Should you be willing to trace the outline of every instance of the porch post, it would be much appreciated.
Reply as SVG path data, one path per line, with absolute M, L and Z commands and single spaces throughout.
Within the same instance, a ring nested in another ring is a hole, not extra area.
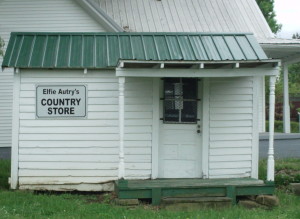
M 284 133 L 290 133 L 290 113 L 289 96 L 289 92 L 288 75 L 288 64 L 284 63 L 283 66 L 283 123 Z
M 124 148 L 124 106 L 125 102 L 124 100 L 125 82 L 125 77 L 119 77 L 119 137 L 120 135 L 119 140 L 119 160 L 118 175 L 118 179 L 124 179 L 125 175 Z
M 269 89 L 270 87 L 269 106 L 269 146 L 268 153 L 267 172 L 267 180 L 270 181 L 274 181 L 275 164 L 274 159 L 274 125 L 275 105 L 275 88 L 276 76 L 270 76 L 270 82 Z

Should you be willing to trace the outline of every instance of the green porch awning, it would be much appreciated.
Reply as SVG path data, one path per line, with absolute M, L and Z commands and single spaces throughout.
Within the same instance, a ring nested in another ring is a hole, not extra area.
M 15 32 L 11 34 L 2 67 L 31 68 L 72 68 L 105 69 L 117 67 L 119 60 L 156 61 L 213 61 L 217 62 L 228 61 L 253 61 L 268 60 L 268 58 L 252 34 L 244 33 L 157 33 L 109 33 L 105 32 L 101 33 L 41 33 Z

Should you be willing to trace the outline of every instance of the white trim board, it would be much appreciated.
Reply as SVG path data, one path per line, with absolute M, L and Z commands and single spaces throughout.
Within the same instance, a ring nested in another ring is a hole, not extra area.
M 94 2 L 87 0 L 75 0 L 79 5 L 99 23 L 109 30 L 109 31 L 116 32 L 124 32 L 123 28 L 120 26 L 103 11 L 100 7 L 96 7 Z
M 253 77 L 253 116 L 252 120 L 253 124 L 252 129 L 252 133 L 253 137 L 252 142 L 252 165 L 251 177 L 257 179 L 258 179 L 258 171 L 259 153 L 259 130 L 256 128 L 259 127 L 258 122 L 258 103 L 259 105 L 258 97 L 259 83 L 260 77 Z
M 158 78 L 154 78 L 153 81 L 153 105 L 152 130 L 152 173 L 151 177 L 152 179 L 156 179 L 158 176 L 158 167 L 159 169 L 158 161 L 158 157 L 159 137 L 159 117 L 160 119 L 159 112 L 160 90 L 159 82 L 160 84 L 160 82 Z
M 20 97 L 20 73 L 14 75 L 14 79 L 13 98 L 13 110 L 12 115 L 13 113 L 12 126 L 12 143 L 11 156 L 11 174 L 10 185 L 11 189 L 17 189 L 18 185 L 18 180 L 19 170 L 18 165 L 19 167 L 19 122 L 20 124 L 19 117 L 20 109 L 19 111 L 20 101 L 19 102 Z
M 202 177 L 205 178 L 209 178 L 209 128 L 210 124 L 209 111 L 209 98 L 210 92 L 209 88 L 210 84 L 210 80 L 209 78 L 205 78 L 202 83 L 202 95 L 203 99 L 202 104 Z
M 154 69 L 148 69 L 140 68 L 130 69 L 116 68 L 116 76 L 121 77 L 236 77 L 259 76 L 273 76 L 271 75 L 277 76 L 279 73 L 279 67 L 275 67 L 273 68 L 267 68 L 233 69 L 158 69 L 152 70 Z

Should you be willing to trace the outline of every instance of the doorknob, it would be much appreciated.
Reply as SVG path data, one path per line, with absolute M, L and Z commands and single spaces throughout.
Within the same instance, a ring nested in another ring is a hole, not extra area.
M 197 133 L 201 133 L 201 129 L 200 125 L 197 125 Z

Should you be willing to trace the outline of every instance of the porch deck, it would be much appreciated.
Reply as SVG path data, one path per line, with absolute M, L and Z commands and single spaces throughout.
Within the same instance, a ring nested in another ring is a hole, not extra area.
M 250 178 L 234 178 L 230 179 L 166 179 L 144 180 L 119 180 L 115 182 L 115 191 L 119 199 L 152 199 L 152 205 L 160 205 L 162 198 L 173 197 L 228 197 L 232 199 L 232 204 L 236 203 L 237 196 L 258 195 L 266 194 L 270 195 L 274 194 L 275 187 L 273 183 L 265 183 L 261 180 Z

